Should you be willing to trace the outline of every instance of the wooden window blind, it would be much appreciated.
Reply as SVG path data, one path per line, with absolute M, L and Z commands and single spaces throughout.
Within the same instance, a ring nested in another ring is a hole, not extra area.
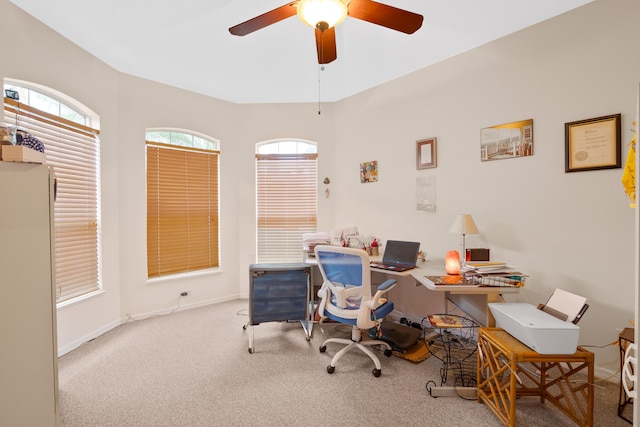
M 302 234 L 316 231 L 317 223 L 317 153 L 307 154 L 256 154 L 257 196 L 257 259 L 259 263 L 282 262 L 301 262 L 303 249 Z
M 45 153 L 48 165 L 53 166 L 57 182 L 57 197 L 54 205 L 55 257 L 57 296 L 57 302 L 62 302 L 101 289 L 101 284 L 100 263 L 101 265 L 100 246 L 101 229 L 100 224 L 100 167 L 98 130 L 75 123 L 4 97 L 4 119 L 6 123 L 15 123 L 18 127 L 39 139 L 45 146 Z
M 147 141 L 147 240 L 148 278 L 219 267 L 218 232 L 219 228 L 218 185 L 219 152 L 170 145 Z

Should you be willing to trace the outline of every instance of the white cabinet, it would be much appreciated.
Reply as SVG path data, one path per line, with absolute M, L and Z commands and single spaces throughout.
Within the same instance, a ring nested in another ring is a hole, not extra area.
M 0 426 L 59 426 L 57 366 L 56 322 L 53 249 L 53 181 L 48 167 L 44 165 L 0 162 Z

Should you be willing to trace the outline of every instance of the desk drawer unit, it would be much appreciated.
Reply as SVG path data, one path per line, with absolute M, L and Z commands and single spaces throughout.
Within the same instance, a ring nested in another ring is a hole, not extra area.
M 302 325 L 309 341 L 311 332 L 310 311 L 310 281 L 311 267 L 303 263 L 271 263 L 269 264 L 251 264 L 250 271 L 249 316 L 250 338 L 249 352 L 253 354 L 253 333 L 252 326 L 265 322 L 280 321 L 301 321 Z

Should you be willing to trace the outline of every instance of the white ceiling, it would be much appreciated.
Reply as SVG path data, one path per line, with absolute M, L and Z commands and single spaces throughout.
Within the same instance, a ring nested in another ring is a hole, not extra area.
M 237 103 L 324 102 L 333 102 L 378 85 L 468 50 L 590 2 L 588 0 L 377 0 L 382 3 L 424 15 L 423 27 L 413 34 L 408 35 L 349 17 L 336 28 L 337 60 L 320 68 L 317 62 L 313 29 L 305 25 L 295 16 L 243 37 L 233 36 L 228 31 L 229 27 L 285 4 L 288 0 L 55 0 L 9 0 L 14 4 L 106 63 L 121 72 Z

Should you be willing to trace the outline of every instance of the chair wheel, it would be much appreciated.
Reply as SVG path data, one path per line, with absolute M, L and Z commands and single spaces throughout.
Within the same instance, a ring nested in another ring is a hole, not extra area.
M 254 354 L 252 353 L 254 352 L 252 348 L 249 348 L 248 351 L 250 354 Z
M 322 353 L 326 352 L 326 346 L 322 345 L 324 346 L 320 346 L 319 349 L 319 351 Z
M 387 358 L 388 357 L 392 356 L 393 352 L 391 349 L 386 349 L 384 350 L 384 354 Z
M 373 369 L 372 374 L 373 372 L 374 377 L 380 377 L 381 373 L 381 370 L 379 369 Z
M 330 375 L 331 374 L 335 372 L 335 367 L 329 365 L 328 367 L 327 365 L 327 371 Z

